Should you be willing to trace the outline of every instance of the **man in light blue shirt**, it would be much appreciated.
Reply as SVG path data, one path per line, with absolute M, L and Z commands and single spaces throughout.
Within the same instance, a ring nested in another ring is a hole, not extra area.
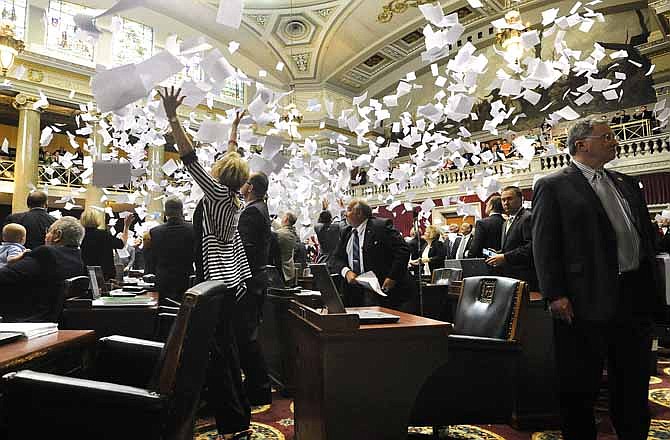
M 25 245 L 26 237 L 26 230 L 22 225 L 14 223 L 9 223 L 2 228 L 2 243 L 0 246 L 0 267 L 5 265 L 13 259 L 21 255 L 26 249 Z

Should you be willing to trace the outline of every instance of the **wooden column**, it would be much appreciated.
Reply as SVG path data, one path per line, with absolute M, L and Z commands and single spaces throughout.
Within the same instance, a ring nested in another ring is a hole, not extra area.
M 40 140 L 40 117 L 41 109 L 33 107 L 37 99 L 24 94 L 17 94 L 12 104 L 19 112 L 19 121 L 16 145 L 17 149 L 15 165 L 14 190 L 12 202 L 12 212 L 19 212 L 27 210 L 26 199 L 31 190 L 38 186 L 38 175 Z

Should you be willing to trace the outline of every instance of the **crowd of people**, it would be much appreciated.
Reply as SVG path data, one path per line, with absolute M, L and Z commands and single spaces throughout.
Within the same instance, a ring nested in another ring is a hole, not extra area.
M 101 266 L 105 280 L 115 279 L 134 267 L 155 274 L 159 297 L 179 302 L 192 281 L 219 280 L 228 288 L 210 350 L 206 398 L 215 415 L 218 430 L 222 439 L 250 439 L 250 406 L 271 402 L 271 388 L 265 360 L 257 337 L 270 264 L 279 268 L 287 284 L 294 284 L 308 262 L 324 262 L 341 281 L 345 306 L 379 305 L 408 312 L 418 312 L 417 280 L 444 266 L 446 259 L 483 258 L 493 274 L 522 280 L 544 296 L 556 322 L 555 342 L 561 385 L 560 398 L 565 438 L 594 438 L 592 409 L 599 385 L 596 373 L 606 358 L 611 362 L 612 412 L 615 428 L 640 439 L 649 425 L 646 395 L 649 373 L 644 355 L 650 347 L 651 315 L 656 305 L 652 260 L 657 251 L 670 251 L 670 213 L 665 210 L 654 227 L 639 187 L 633 178 L 601 168 L 613 158 L 617 140 L 610 127 L 601 121 L 580 121 L 569 131 L 567 144 L 574 162 L 568 167 L 537 181 L 530 210 L 524 207 L 524 194 L 518 186 L 507 186 L 487 200 L 485 217 L 472 224 L 465 222 L 448 224 L 444 230 L 429 224 L 422 233 L 403 238 L 390 219 L 376 218 L 366 200 L 340 201 L 336 216 L 325 199 L 312 236 L 302 241 L 296 228 L 297 216 L 291 211 L 272 221 L 266 202 L 270 180 L 264 173 L 254 172 L 237 148 L 237 127 L 244 113 L 239 111 L 231 129 L 227 152 L 215 162 L 210 173 L 203 168 L 176 114 L 183 98 L 178 91 L 164 89 L 160 94 L 182 162 L 204 193 L 195 210 L 192 222 L 187 222 L 182 201 L 172 196 L 164 201 L 165 222 L 146 231 L 141 237 L 131 238 L 130 229 L 137 216 L 125 215 L 109 232 L 104 211 L 88 207 L 78 219 L 68 216 L 57 219 L 47 214 L 47 194 L 34 190 L 27 199 L 28 211 L 11 215 L 4 222 L 0 252 L 0 288 L 4 291 L 21 288 L 26 296 L 0 299 L 0 312 L 5 320 L 41 320 L 49 316 L 54 286 L 69 277 L 86 274 L 86 266 Z M 362 287 L 356 279 L 368 271 L 377 277 L 384 296 Z M 493 144 L 490 151 L 504 153 L 506 146 Z

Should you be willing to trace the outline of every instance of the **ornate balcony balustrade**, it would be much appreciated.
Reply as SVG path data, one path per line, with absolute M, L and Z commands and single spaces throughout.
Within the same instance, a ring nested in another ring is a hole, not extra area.
M 526 169 L 515 165 L 515 159 L 486 165 L 469 166 L 462 169 L 443 170 L 433 178 L 426 178 L 421 186 L 411 186 L 396 194 L 396 198 L 403 198 L 403 193 L 413 192 L 414 199 L 462 195 L 472 190 L 471 183 L 483 175 L 496 175 L 503 184 L 518 184 L 524 187 L 531 187 L 535 176 L 547 174 L 569 165 L 571 158 L 566 152 L 552 155 L 542 155 L 534 157 Z M 630 137 L 631 131 L 626 127 L 626 140 L 621 140 L 617 148 L 616 159 L 607 167 L 632 175 L 637 175 L 670 170 L 670 133 L 665 132 L 644 137 Z M 348 195 L 355 197 L 365 197 L 375 204 L 375 199 L 381 200 L 390 194 L 395 182 L 390 180 L 380 185 L 369 184 L 354 187 L 348 191 Z

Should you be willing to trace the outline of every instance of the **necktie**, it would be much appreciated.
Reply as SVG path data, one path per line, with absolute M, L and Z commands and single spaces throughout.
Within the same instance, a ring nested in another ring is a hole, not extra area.
M 361 273 L 360 254 L 360 246 L 358 233 L 358 229 L 353 229 L 352 232 L 353 236 L 352 257 L 353 265 L 352 269 L 354 273 L 359 274 Z
M 637 269 L 639 262 L 639 241 L 637 231 L 632 224 L 628 214 L 620 202 L 615 188 L 607 182 L 604 170 L 596 170 L 592 181 L 594 190 L 599 199 L 616 234 L 617 248 L 617 253 L 620 271 L 625 271 Z
M 463 259 L 467 240 L 470 236 L 463 236 L 460 241 L 456 256 L 457 259 Z
M 504 247 L 508 231 L 510 227 L 514 220 L 514 216 L 509 216 L 503 225 L 502 235 L 501 240 L 501 248 Z

